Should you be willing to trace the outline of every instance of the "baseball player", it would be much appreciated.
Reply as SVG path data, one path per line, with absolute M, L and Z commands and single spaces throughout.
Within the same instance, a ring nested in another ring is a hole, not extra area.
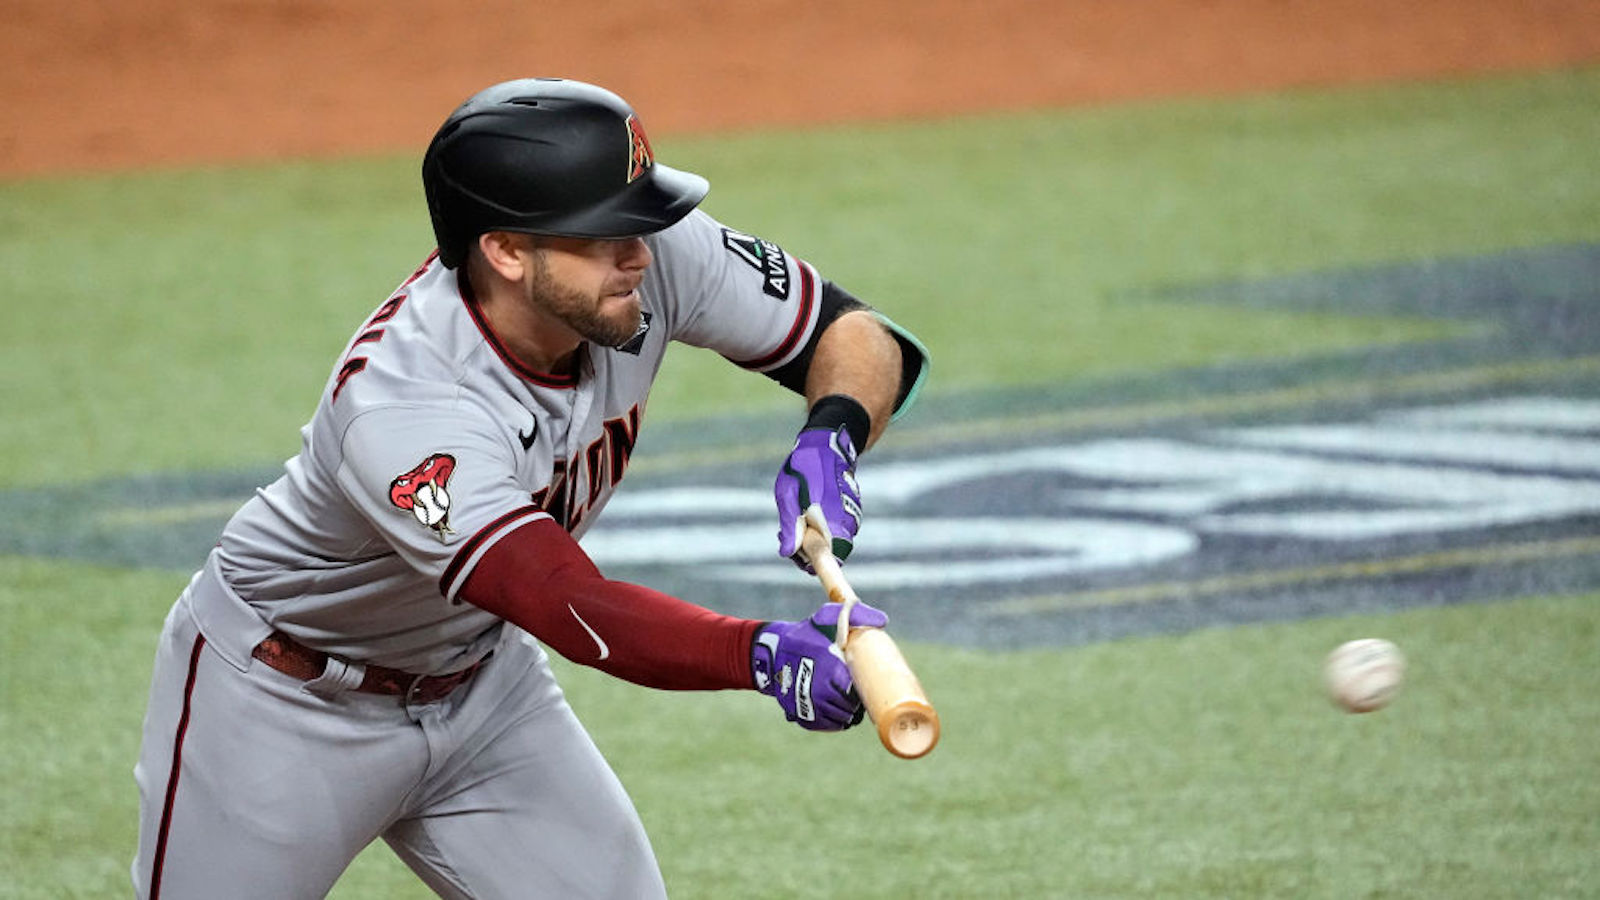
M 806 396 L 808 416 L 775 481 L 780 555 L 796 559 L 805 521 L 824 522 L 837 558 L 847 557 L 860 521 L 855 459 L 911 401 L 926 372 L 926 353 L 910 335 L 771 242 L 728 228 L 696 208 L 709 187 L 703 178 L 658 164 L 635 112 L 612 92 L 576 81 L 529 78 L 488 87 L 448 116 L 424 155 L 423 182 L 439 248 L 364 320 L 335 364 L 297 456 L 230 519 L 212 553 L 170 610 L 159 642 L 136 776 L 141 798 L 139 844 L 131 874 L 140 898 L 321 898 L 362 848 L 381 836 L 432 890 L 447 898 L 662 897 L 666 891 L 633 804 L 565 701 L 542 648 L 640 685 L 669 690 L 749 689 L 774 697 L 788 720 L 819 732 L 848 728 L 863 715 L 846 666 L 829 647 L 839 608 L 830 603 L 803 621 L 744 621 L 600 573 L 577 543 L 625 475 L 651 387 L 670 340 L 709 348 Z M 860 605 L 851 622 L 883 625 L 883 612 Z

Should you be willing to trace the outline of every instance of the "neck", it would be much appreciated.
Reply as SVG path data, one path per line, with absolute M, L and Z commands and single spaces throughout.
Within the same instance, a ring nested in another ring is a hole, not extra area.
M 577 363 L 577 353 L 583 338 L 564 323 L 522 301 L 514 285 L 495 279 L 475 279 L 467 272 L 461 279 L 462 290 L 468 302 L 477 304 L 480 314 L 506 352 L 521 365 L 535 372 L 553 375 L 570 375 Z

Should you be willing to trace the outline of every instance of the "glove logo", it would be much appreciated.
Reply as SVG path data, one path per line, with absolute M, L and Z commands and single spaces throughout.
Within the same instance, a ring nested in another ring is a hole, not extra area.
M 799 671 L 795 686 L 795 705 L 797 718 L 803 721 L 810 722 L 815 720 L 815 712 L 811 695 L 811 685 L 814 666 L 814 662 L 810 657 L 800 659 Z
M 631 184 L 645 173 L 654 163 L 653 150 L 637 116 L 631 114 L 626 121 L 626 126 L 629 144 L 629 157 L 627 183 Z
M 456 464 L 454 457 L 447 454 L 432 454 L 413 469 L 397 477 L 390 483 L 389 500 L 398 509 L 410 511 L 419 523 L 431 530 L 443 544 L 454 531 L 449 526 L 448 517 L 452 501 L 446 486 Z
M 756 690 L 766 693 L 771 681 L 771 670 L 777 655 L 779 641 L 778 636 L 768 631 L 762 631 L 757 635 L 756 646 L 762 651 L 753 652 L 752 667 Z

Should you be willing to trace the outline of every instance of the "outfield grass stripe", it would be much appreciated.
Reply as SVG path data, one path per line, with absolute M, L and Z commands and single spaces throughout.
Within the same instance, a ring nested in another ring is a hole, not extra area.
M 1493 387 L 1600 372 L 1600 355 L 1556 360 L 1529 361 L 1374 379 L 1328 382 L 1248 393 L 1075 410 L 1038 415 L 998 416 L 962 422 L 958 429 L 947 422 L 898 426 L 884 437 L 882 447 L 905 449 L 936 447 L 988 437 L 1016 439 L 1033 435 L 1141 426 L 1196 417 L 1245 415 L 1300 408 L 1357 395 L 1392 398 L 1407 395 Z M 230 515 L 242 501 L 231 499 L 170 505 L 110 508 L 96 516 L 97 525 L 108 526 L 174 525 Z M 673 452 L 639 459 L 631 466 L 634 472 L 662 473 L 767 460 L 772 450 L 764 444 Z
M 1359 395 L 1384 398 L 1505 386 L 1554 378 L 1600 373 L 1600 355 L 1553 360 L 1525 361 L 1382 378 L 1329 381 L 1256 392 L 1063 411 L 1055 413 L 990 417 L 963 421 L 956 427 L 946 421 L 922 425 L 899 425 L 885 434 L 880 446 L 891 449 L 913 449 L 967 442 L 986 437 L 1013 439 L 1048 433 L 1064 433 L 1146 425 L 1195 417 L 1246 415 L 1306 407 Z M 771 454 L 767 446 L 732 446 L 719 450 L 694 450 L 669 453 L 636 460 L 633 471 L 664 472 L 759 461 Z
M 222 499 L 174 505 L 127 507 L 110 509 L 96 515 L 95 524 L 100 527 L 117 528 L 156 525 L 173 525 L 200 520 L 231 516 L 241 506 L 242 500 L 237 498 Z
M 1323 402 L 1348 399 L 1352 395 L 1392 398 L 1403 395 L 1459 391 L 1542 380 L 1550 377 L 1600 373 L 1600 355 L 1567 359 L 1500 364 L 1384 378 L 1330 381 L 1250 393 L 1011 417 L 1002 416 L 963 423 L 957 435 L 949 428 L 896 431 L 895 441 L 921 446 L 933 442 L 1034 433 L 1084 431 L 1214 415 L 1225 416 L 1262 413 L 1307 407 Z
M 1600 538 L 1588 537 L 1563 540 L 1494 545 L 1392 558 L 1220 576 L 1214 578 L 1138 585 L 1129 587 L 1024 597 L 983 606 L 980 614 L 995 617 L 1013 617 L 1092 607 L 1129 605 L 1274 588 L 1299 587 L 1322 583 L 1434 572 L 1459 567 L 1512 563 L 1600 554 Z

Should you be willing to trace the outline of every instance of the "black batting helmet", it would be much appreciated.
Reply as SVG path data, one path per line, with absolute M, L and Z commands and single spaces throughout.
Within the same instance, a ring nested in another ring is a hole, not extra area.
M 596 86 L 572 80 L 541 78 L 503 82 L 481 91 L 454 111 L 435 134 L 423 160 L 422 178 L 442 262 L 451 269 L 461 265 L 470 243 L 483 233 L 495 230 L 587 238 L 627 238 L 659 231 L 686 216 L 706 195 L 709 184 L 700 176 L 656 164 L 651 146 L 632 108 L 616 94 Z

